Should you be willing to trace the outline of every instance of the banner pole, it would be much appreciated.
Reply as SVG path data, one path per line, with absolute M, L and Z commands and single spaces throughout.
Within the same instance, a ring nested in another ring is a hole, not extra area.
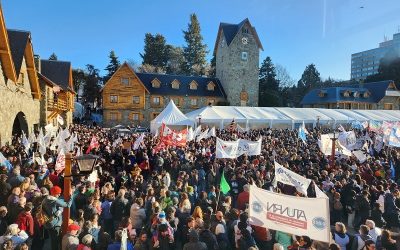
M 328 241 L 330 245 L 332 241 L 330 226 L 330 215 L 329 200 L 328 198 L 324 198 L 326 203 L 327 215 L 328 215 L 327 218 L 327 228 L 328 226 L 329 230 L 327 230 L 328 235 L 327 235 L 328 237 Z
M 221 191 L 219 189 L 219 192 L 217 198 L 216 206 L 215 210 L 215 214 L 216 214 L 218 207 L 220 196 Z

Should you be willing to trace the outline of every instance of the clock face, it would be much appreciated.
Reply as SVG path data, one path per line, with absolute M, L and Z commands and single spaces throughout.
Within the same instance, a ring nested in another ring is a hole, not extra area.
M 242 43 L 246 45 L 247 43 L 248 45 L 248 39 L 245 37 L 242 38 Z

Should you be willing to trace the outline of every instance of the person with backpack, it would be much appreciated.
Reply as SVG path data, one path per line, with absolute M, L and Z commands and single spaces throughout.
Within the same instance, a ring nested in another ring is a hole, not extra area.
M 368 234 L 369 232 L 369 228 L 365 225 L 361 225 L 359 230 L 359 234 L 355 235 L 352 245 L 351 250 L 360 250 L 364 248 L 366 244 L 364 243 L 368 240 L 372 240 L 372 237 Z
M 64 207 L 71 207 L 74 198 L 72 193 L 72 196 L 68 202 L 60 199 L 59 198 L 61 194 L 61 188 L 57 186 L 53 186 L 50 190 L 50 194 L 44 199 L 42 203 L 42 207 L 38 213 L 42 215 L 38 216 L 44 218 L 41 222 L 48 231 L 50 237 L 51 243 L 51 249 L 54 250 L 60 249 L 60 231 L 62 223 L 62 212 Z

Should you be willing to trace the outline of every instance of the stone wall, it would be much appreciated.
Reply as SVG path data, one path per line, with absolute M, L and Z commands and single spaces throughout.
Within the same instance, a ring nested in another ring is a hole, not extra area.
M 240 30 L 228 47 L 224 37 L 224 34 L 221 32 L 217 50 L 216 59 L 216 75 L 219 79 L 227 95 L 227 100 L 231 106 L 241 106 L 240 97 L 240 93 L 245 90 L 248 94 L 248 99 L 247 106 L 258 106 L 258 97 L 259 87 L 258 78 L 259 56 L 259 49 L 255 39 L 250 31 L 250 28 L 247 23 L 244 27 L 248 29 L 249 33 L 243 33 Z M 247 61 L 242 59 L 242 52 L 247 52 Z M 248 43 L 243 45 L 242 40 L 243 36 L 247 38 Z
M 393 96 L 385 96 L 382 100 L 375 105 L 375 109 L 384 109 L 384 105 L 385 103 L 389 104 L 393 104 L 393 109 L 395 110 L 399 110 L 400 108 L 399 101 L 399 97 Z
M 28 77 L 25 60 L 23 60 L 22 65 L 21 72 L 24 76 L 23 84 L 21 84 L 18 88 L 16 83 L 7 80 L 7 83 L 4 77 L 1 66 L 0 69 L 0 145 L 3 145 L 8 142 L 11 142 L 13 125 L 15 119 L 18 113 L 21 112 L 25 115 L 25 119 L 28 126 L 28 133 L 33 132 L 34 126 L 38 126 L 40 122 L 40 104 L 39 100 L 34 100 L 31 93 L 31 89 Z

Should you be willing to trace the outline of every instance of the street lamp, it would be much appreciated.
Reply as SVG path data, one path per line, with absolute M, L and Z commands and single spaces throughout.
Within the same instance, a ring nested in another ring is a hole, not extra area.
M 89 174 L 92 172 L 95 166 L 96 162 L 99 157 L 91 154 L 85 155 L 80 156 L 73 158 L 71 153 L 67 153 L 65 156 L 64 182 L 64 194 L 63 192 L 64 201 L 67 202 L 71 199 L 71 177 Z M 67 231 L 68 226 L 70 217 L 70 208 L 68 207 L 63 209 L 63 215 L 62 232 L 64 235 Z M 78 166 L 79 174 L 76 175 L 72 175 L 72 160 L 75 160 Z
M 198 126 L 201 126 L 201 115 L 199 115 L 196 117 L 198 120 Z
M 329 134 L 329 136 L 332 141 L 331 151 L 330 164 L 331 168 L 334 168 L 335 166 L 335 158 L 336 144 L 336 140 L 338 139 L 334 130 L 333 133 Z
M 317 129 L 320 129 L 320 117 L 318 114 L 317 119 Z

